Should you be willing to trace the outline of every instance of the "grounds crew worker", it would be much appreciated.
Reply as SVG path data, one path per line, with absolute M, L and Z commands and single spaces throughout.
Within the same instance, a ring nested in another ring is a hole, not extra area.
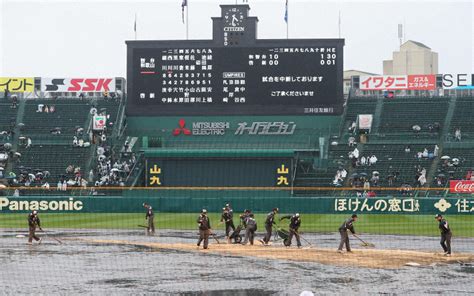
M 211 226 L 209 217 L 207 215 L 207 210 L 203 209 L 200 215 L 197 220 L 197 222 L 199 226 L 199 239 L 197 244 L 198 248 L 203 240 L 203 248 L 206 249 L 208 248 L 209 237 L 211 230 Z
M 35 232 L 37 226 L 41 231 L 42 229 L 40 223 L 40 218 L 39 220 L 38 212 L 35 210 L 28 215 L 29 232 L 28 243 L 28 244 L 32 245 L 32 241 L 33 239 L 36 240 L 40 245 L 42 239 L 36 236 Z
M 226 238 L 228 241 L 229 244 L 230 242 L 229 234 L 231 229 L 235 232 L 235 228 L 232 221 L 232 217 L 227 207 L 226 206 L 223 210 L 222 214 L 221 219 L 220 221 L 225 223 L 225 234 Z
M 441 234 L 441 239 L 440 243 L 445 253 L 445 256 L 451 256 L 451 241 L 452 233 L 450 229 L 449 225 L 446 219 L 445 220 L 441 214 L 436 214 L 435 218 L 439 223 L 439 227 Z
M 248 241 L 250 241 L 250 245 L 253 245 L 254 244 L 254 240 L 255 232 L 257 229 L 257 224 L 253 213 L 249 213 L 247 217 L 245 222 L 246 228 L 245 239 L 243 243 L 241 244 L 246 245 Z
M 338 252 L 340 253 L 344 252 L 342 250 L 345 244 L 347 252 L 351 252 L 349 237 L 347 230 L 348 230 L 353 234 L 355 234 L 355 232 L 353 224 L 357 219 L 358 218 L 357 214 L 353 214 L 351 217 L 344 221 L 342 225 L 339 227 L 339 231 L 341 236 L 340 246 L 339 244 Z
M 145 219 L 148 220 L 147 235 L 154 235 L 155 233 L 154 217 L 154 213 L 152 208 L 151 205 L 147 204 L 148 203 L 143 203 L 143 207 L 147 209 L 146 215 Z
M 233 210 L 230 204 L 228 202 L 225 206 L 225 208 L 228 212 L 230 218 L 229 221 L 229 225 L 232 229 L 232 231 L 235 231 L 235 227 L 233 221 Z
M 260 240 L 263 244 L 267 245 L 271 238 L 273 225 L 276 224 L 274 220 L 275 220 L 275 217 L 279 210 L 278 208 L 275 208 L 271 211 L 273 212 L 268 213 L 265 222 L 265 227 L 266 233 L 263 239 L 264 240 Z
M 298 232 L 298 230 L 301 224 L 301 219 L 299 213 L 295 213 L 297 214 L 284 216 L 280 218 L 280 221 L 284 219 L 290 219 L 289 230 L 289 239 L 288 237 L 289 245 L 287 246 L 290 246 L 292 241 L 293 236 L 295 236 L 297 243 L 297 247 L 299 248 L 302 246 L 300 240 L 300 236 Z

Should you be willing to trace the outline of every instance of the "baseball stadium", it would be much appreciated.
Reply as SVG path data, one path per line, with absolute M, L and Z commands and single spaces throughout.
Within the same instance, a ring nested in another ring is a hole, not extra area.
M 2 1 L 0 5 L 2 24 L 0 82 L 0 294 L 5 295 L 364 295 L 376 294 L 405 295 L 466 295 L 474 292 L 474 128 L 473 3 L 469 1 L 443 4 L 446 17 L 453 11 L 469 17 L 458 18 L 472 47 L 453 44 L 436 50 L 435 41 L 414 30 L 406 39 L 406 24 L 395 20 L 394 39 L 399 48 L 383 45 L 393 51 L 371 56 L 390 37 L 363 41 L 364 61 L 355 63 L 359 41 L 344 32 L 365 22 L 359 16 L 346 24 L 344 15 L 357 15 L 350 1 L 337 4 L 321 1 L 206 1 L 178 0 L 131 2 L 109 1 Z M 93 5 L 104 17 L 102 32 L 119 31 L 118 24 L 126 22 L 130 34 L 120 36 L 118 44 L 95 45 L 92 30 L 90 43 L 60 45 L 64 30 L 84 35 L 66 20 L 94 23 L 93 9 L 85 5 Z M 52 40 L 53 33 L 58 51 L 29 63 L 54 63 L 44 74 L 16 59 L 15 51 L 25 54 Z M 326 6 L 333 8 L 334 29 L 314 28 L 297 35 L 303 24 L 310 24 L 313 12 Z M 168 22 L 165 34 L 139 37 L 148 23 L 146 9 Z M 79 59 L 73 64 L 59 58 L 59 52 L 78 46 L 86 59 L 96 54 L 105 64 Z M 20 36 L 24 29 L 45 16 L 44 37 Z M 392 57 L 378 62 L 379 73 L 347 67 L 374 63 L 375 56 Z M 123 75 L 105 70 L 107 61 L 124 65 Z M 470 61 L 461 61 L 460 69 L 445 66 L 467 52 Z M 74 65 L 80 65 L 97 72 L 75 72 Z M 195 24 L 192 9 L 199 11 L 201 24 Z M 37 45 L 22 49 L 20 38 Z M 415 5 L 404 17 L 421 13 Z M 29 24 L 20 15 L 36 14 Z M 385 12 L 396 2 L 381 3 Z M 118 58 L 108 56 L 114 50 L 119 51 Z M 373 7 L 374 24 L 379 8 Z M 269 28 L 283 32 L 272 35 Z M 74 15 L 75 7 L 84 14 Z

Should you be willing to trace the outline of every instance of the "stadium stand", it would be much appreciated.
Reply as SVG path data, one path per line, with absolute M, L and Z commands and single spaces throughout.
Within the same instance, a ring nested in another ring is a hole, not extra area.
M 455 117 L 454 115 L 451 121 L 451 125 L 449 131 L 450 137 L 449 135 L 448 140 L 454 140 L 453 137 L 456 128 L 460 128 L 462 134 L 462 138 L 472 140 L 474 140 L 474 117 L 472 113 L 474 109 L 474 101 L 472 97 L 461 97 L 456 99 L 456 106 L 454 111 Z
M 348 186 L 363 187 L 359 181 L 371 180 L 375 170 L 378 176 L 378 182 L 369 182 L 372 189 L 379 187 L 398 187 L 402 185 L 417 186 L 416 178 L 424 168 L 427 181 L 425 186 L 446 187 L 448 179 L 464 179 L 469 170 L 474 168 L 474 154 L 470 136 L 474 131 L 471 114 L 474 104 L 473 97 L 445 98 L 416 97 L 388 99 L 369 97 L 349 97 L 339 130 L 328 131 L 302 130 L 289 141 L 275 137 L 223 138 L 211 137 L 191 140 L 170 136 L 146 136 L 150 148 L 179 150 L 184 149 L 269 149 L 292 149 L 295 153 L 294 196 L 355 194 L 353 190 L 344 192 L 335 188 Z M 126 167 L 127 172 L 121 172 L 114 182 L 102 182 L 101 185 L 120 185 L 141 184 L 139 177 L 144 167 L 137 162 L 143 161 L 139 153 L 142 139 L 130 134 L 118 135 L 108 131 L 106 143 L 91 143 L 90 147 L 77 148 L 72 146 L 72 139 L 82 127 L 84 140 L 88 138 L 87 129 L 91 121 L 90 109 L 94 107 L 98 112 L 105 111 L 109 116 L 109 123 L 118 123 L 124 111 L 123 105 L 118 101 L 101 99 L 85 100 L 70 98 L 53 100 L 47 99 L 26 100 L 23 112 L 11 108 L 10 102 L 0 102 L 0 110 L 4 116 L 0 116 L 0 130 L 11 129 L 12 123 L 20 122 L 24 123 L 17 137 L 10 139 L 21 155 L 20 161 L 12 162 L 12 167 L 19 178 L 24 173 L 49 172 L 49 182 L 53 188 L 58 180 L 75 180 L 74 170 L 66 173 L 67 166 L 80 167 L 82 176 L 94 185 L 104 177 L 105 170 L 101 171 L 97 151 L 100 145 L 108 150 L 106 162 L 110 159 L 112 168 L 117 161 L 120 171 Z M 374 114 L 374 127 L 367 142 L 357 140 L 355 146 L 349 147 L 346 140 L 350 136 L 357 136 L 348 132 L 348 128 L 356 119 L 358 114 Z M 357 162 L 353 165 L 349 155 L 356 146 L 361 157 L 377 156 L 377 162 L 370 166 Z M 319 139 L 322 135 L 328 143 L 326 159 L 319 154 Z M 453 138 L 445 135 L 454 133 L 455 127 L 462 130 L 462 142 L 453 142 Z M 39 104 L 55 107 L 53 113 L 37 112 Z M 449 125 L 445 126 L 449 107 L 455 115 Z M 346 176 L 341 182 L 335 182 L 337 171 L 344 171 Z M 32 138 L 32 144 L 27 149 L 21 139 Z M 325 187 L 321 190 L 301 190 L 297 187 Z M 432 156 L 435 145 L 439 146 L 438 158 Z M 417 157 L 427 148 L 430 157 Z M 61 135 L 52 135 L 55 128 L 60 128 Z M 419 133 L 412 130 L 415 124 L 421 127 Z M 92 168 L 94 179 L 86 178 Z M 390 194 L 394 192 L 377 192 L 377 194 Z M 123 150 L 126 142 L 130 150 Z M 411 151 L 406 152 L 407 145 Z M 449 159 L 441 158 L 449 155 Z M 449 148 L 442 148 L 448 144 Z
M 442 130 L 448 107 L 448 98 L 426 98 L 422 97 L 418 98 L 409 97 L 409 98 L 384 99 L 382 110 L 380 118 L 380 125 L 378 131 L 379 134 L 392 134 L 399 135 L 401 139 L 406 138 L 409 134 L 412 137 L 433 138 L 437 138 Z M 419 126 L 420 130 L 415 132 L 413 126 Z M 437 129 L 436 125 L 440 126 Z M 430 125 L 432 129 L 430 132 Z

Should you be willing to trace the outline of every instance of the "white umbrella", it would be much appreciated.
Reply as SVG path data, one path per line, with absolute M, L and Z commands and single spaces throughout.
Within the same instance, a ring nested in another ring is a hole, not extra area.
M 446 160 L 450 159 L 450 156 L 445 155 L 441 157 L 442 160 Z

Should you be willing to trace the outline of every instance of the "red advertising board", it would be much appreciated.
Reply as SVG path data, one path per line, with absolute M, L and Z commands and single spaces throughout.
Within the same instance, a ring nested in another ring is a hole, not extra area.
M 360 76 L 360 89 L 363 90 L 434 90 L 436 86 L 436 75 L 385 75 L 383 76 Z
M 450 183 L 450 193 L 474 193 L 474 181 L 466 180 L 451 180 Z
M 436 76 L 434 75 L 408 75 L 408 82 L 407 89 L 410 90 L 434 90 L 436 86 Z

